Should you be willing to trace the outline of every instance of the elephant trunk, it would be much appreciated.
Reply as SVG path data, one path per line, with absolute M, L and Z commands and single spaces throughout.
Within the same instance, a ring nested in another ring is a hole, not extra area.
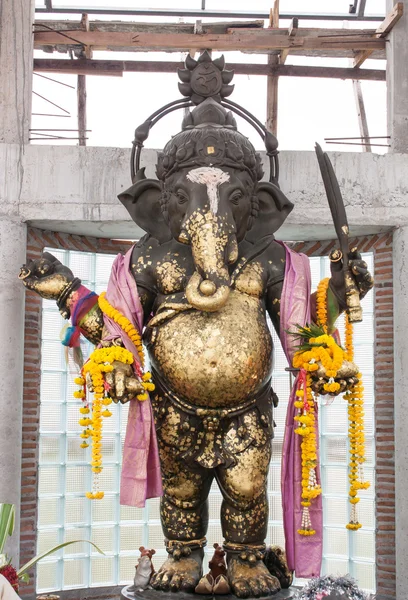
M 227 265 L 228 262 L 234 262 L 237 258 L 237 247 L 235 235 L 228 231 L 225 223 L 210 211 L 203 214 L 201 211 L 195 211 L 186 221 L 184 229 L 187 233 L 192 247 L 192 252 L 196 270 L 188 282 L 186 289 L 186 296 L 189 303 L 198 310 L 212 312 L 217 311 L 225 305 L 228 299 L 230 291 L 230 278 Z

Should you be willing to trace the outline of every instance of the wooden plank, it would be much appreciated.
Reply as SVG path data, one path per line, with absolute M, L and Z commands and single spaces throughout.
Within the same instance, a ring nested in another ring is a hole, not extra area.
M 86 76 L 81 74 L 77 76 L 77 101 L 78 123 L 78 130 L 79 146 L 86 146 L 86 116 Z
M 374 35 L 378 38 L 383 38 L 387 36 L 397 22 L 399 21 L 403 14 L 403 2 L 397 2 L 394 6 L 392 10 L 386 17 L 382 23 L 377 29 Z M 354 59 L 353 66 L 359 68 L 372 54 L 372 50 L 367 49 L 357 53 Z
M 364 101 L 361 84 L 361 81 L 353 80 L 353 88 L 356 105 L 359 127 L 361 137 L 364 144 L 363 147 L 363 151 L 368 152 L 372 152 L 372 148 L 370 142 L 369 132 L 367 118 L 366 114 Z
M 130 61 L 108 60 L 75 60 L 53 59 L 34 59 L 34 72 L 40 72 L 113 76 L 122 76 L 123 72 L 137 72 L 176 73 L 178 68 L 183 68 L 184 63 L 173 61 Z M 385 81 L 386 77 L 385 70 L 326 67 L 287 65 L 279 65 L 273 68 L 282 76 L 322 78 L 353 79 Z M 227 67 L 237 74 L 252 75 L 266 75 L 271 74 L 271 67 L 265 64 L 237 63 L 228 63 Z
M 371 56 L 372 52 L 371 50 L 365 50 L 363 51 L 357 52 L 353 61 L 353 67 L 355 68 L 359 68 L 365 61 L 367 59 Z
M 270 55 L 268 58 L 268 67 L 273 74 L 269 74 L 267 77 L 267 96 L 266 119 L 266 128 L 277 138 L 278 118 L 278 101 L 279 79 L 278 70 L 275 68 L 279 65 L 280 59 L 280 55 Z M 272 29 L 279 29 L 279 0 L 274 0 L 274 6 L 270 13 L 270 22 L 269 24 Z
M 391 31 L 394 26 L 400 19 L 403 15 L 404 3 L 402 2 L 397 2 L 394 6 L 390 13 L 389 13 L 381 24 L 376 31 L 376 37 L 385 37 Z
M 120 48 L 124 50 L 131 49 L 135 51 L 187 51 L 191 49 L 210 48 L 221 51 L 236 50 L 251 52 L 269 53 L 273 50 L 291 49 L 330 50 L 383 50 L 386 42 L 380 38 L 373 38 L 368 35 L 354 34 L 332 35 L 326 30 L 309 30 L 314 32 L 306 35 L 304 31 L 293 37 L 288 37 L 286 29 L 276 29 L 253 30 L 231 29 L 228 34 L 175 34 L 163 33 L 159 34 L 120 32 L 76 31 L 73 36 L 78 43 L 87 46 L 91 46 L 96 50 L 102 50 Z M 46 46 L 62 45 L 66 44 L 66 39 L 57 32 L 51 31 L 34 33 L 34 48 L 40 48 Z
M 82 14 L 81 23 L 81 28 L 85 31 L 89 31 L 90 29 L 89 22 L 89 18 L 87 14 Z M 92 59 L 92 47 L 90 46 L 86 46 L 85 49 L 85 58 L 88 59 Z
M 104 21 L 99 20 L 89 21 L 89 31 L 109 32 L 113 31 L 120 32 L 180 33 L 188 33 L 193 34 L 195 30 L 195 23 L 173 23 L 167 22 L 161 23 L 114 21 Z M 229 28 L 240 28 L 249 29 L 251 28 L 264 29 L 264 20 L 252 20 L 250 21 L 232 21 L 202 22 L 201 24 L 203 33 L 226 33 Z M 47 29 L 48 28 L 57 31 L 65 31 L 73 33 L 83 29 L 80 21 L 66 20 L 57 20 L 37 19 L 34 27 Z M 370 29 L 372 35 L 376 29 Z
M 288 36 L 293 38 L 296 34 L 298 29 L 298 22 L 299 22 L 298 18 L 294 18 L 291 23 L 288 29 Z M 280 64 L 284 64 L 288 55 L 290 51 L 289 49 L 285 49 L 281 51 L 280 56 L 280 61 L 279 59 Z

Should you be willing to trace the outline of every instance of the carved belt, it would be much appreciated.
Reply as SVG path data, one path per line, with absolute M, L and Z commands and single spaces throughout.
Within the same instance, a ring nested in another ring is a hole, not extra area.
M 269 382 L 258 395 L 235 407 L 204 408 L 195 406 L 175 395 L 154 372 L 154 379 L 156 386 L 156 393 L 152 400 L 158 439 L 167 446 L 172 446 L 177 454 L 185 463 L 210 469 L 221 465 L 232 466 L 236 463 L 234 456 L 244 451 L 251 445 L 262 446 L 273 438 L 272 404 L 276 397 Z M 174 430 L 177 422 L 178 431 Z

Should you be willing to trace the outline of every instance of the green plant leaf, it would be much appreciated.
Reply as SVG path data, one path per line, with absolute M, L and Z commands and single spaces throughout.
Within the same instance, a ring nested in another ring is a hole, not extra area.
M 0 554 L 3 554 L 3 552 L 7 536 L 11 536 L 14 530 L 15 518 L 15 508 L 14 504 L 1 503 L 0 506 Z
M 88 540 L 75 540 L 73 541 L 67 542 L 60 544 L 41 554 L 36 556 L 30 560 L 20 568 L 17 572 L 18 577 L 20 578 L 34 565 L 39 561 L 52 553 L 56 552 L 62 548 L 75 543 L 81 542 L 85 542 L 91 544 L 99 553 L 104 555 L 104 552 L 97 546 L 92 542 Z

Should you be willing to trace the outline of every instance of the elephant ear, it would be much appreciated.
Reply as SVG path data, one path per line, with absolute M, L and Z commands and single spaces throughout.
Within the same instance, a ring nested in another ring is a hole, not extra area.
M 136 224 L 153 237 L 158 240 L 160 244 L 169 241 L 172 237 L 170 230 L 164 219 L 161 208 L 160 201 L 162 193 L 161 185 L 159 181 L 154 179 L 147 179 L 144 173 L 145 169 L 143 168 L 137 172 L 133 185 L 125 191 L 117 196 L 129 213 L 132 219 Z
M 257 187 L 256 194 L 259 205 L 259 209 L 258 214 L 250 230 L 247 232 L 246 239 L 252 243 L 255 243 L 265 236 L 273 234 L 279 229 L 284 222 L 294 206 L 277 186 L 269 182 L 260 182 Z

